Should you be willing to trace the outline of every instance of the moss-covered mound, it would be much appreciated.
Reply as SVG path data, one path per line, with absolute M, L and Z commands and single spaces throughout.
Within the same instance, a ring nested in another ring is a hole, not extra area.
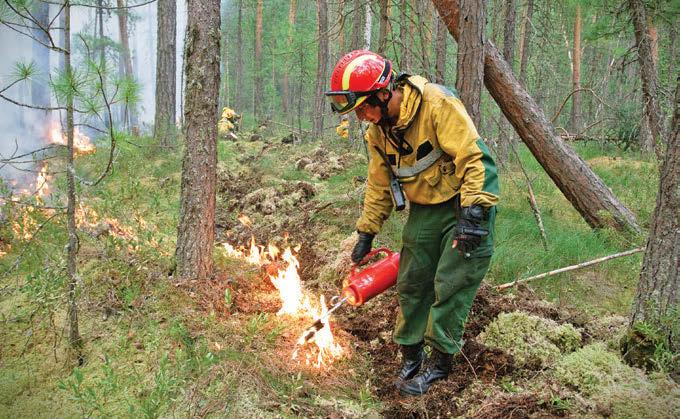
M 618 354 L 608 351 L 604 343 L 594 343 L 562 358 L 555 366 L 554 375 L 559 381 L 574 388 L 597 404 L 597 411 L 603 415 L 619 418 L 680 418 L 680 387 L 662 375 L 650 378 L 644 375 L 641 371 L 624 364 Z
M 562 382 L 576 388 L 582 393 L 588 395 L 592 394 L 604 387 L 618 384 L 635 382 L 637 378 L 635 370 L 624 364 L 616 354 L 609 352 L 604 344 L 596 343 L 584 347 L 575 352 L 564 357 L 555 366 L 555 376 Z
M 513 355 L 517 364 L 523 366 L 543 367 L 551 365 L 564 353 L 570 353 L 580 346 L 581 340 L 581 333 L 569 324 L 560 325 L 554 321 L 519 311 L 510 313 L 501 313 L 496 320 L 489 324 L 480 336 L 480 340 L 488 346 L 499 348 Z

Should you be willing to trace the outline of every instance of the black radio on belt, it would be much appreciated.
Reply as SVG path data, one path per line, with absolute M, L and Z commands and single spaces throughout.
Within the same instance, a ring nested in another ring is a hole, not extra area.
M 406 205 L 406 199 L 400 182 L 395 176 L 390 173 L 390 190 L 396 212 L 405 209 Z
M 394 172 L 392 170 L 391 165 L 384 152 L 379 148 L 375 147 L 376 150 L 382 158 L 386 165 L 389 177 L 389 183 L 390 191 L 394 206 L 395 210 L 398 211 L 404 210 L 406 206 L 406 198 L 403 191 L 402 186 Z

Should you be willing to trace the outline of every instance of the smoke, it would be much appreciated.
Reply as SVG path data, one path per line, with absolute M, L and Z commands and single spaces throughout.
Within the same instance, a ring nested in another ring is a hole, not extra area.
M 41 120 L 45 118 L 45 113 L 41 111 L 23 108 L 4 100 L 0 98 L 0 159 L 5 160 L 31 151 L 41 147 L 40 131 Z M 18 78 L 15 70 L 17 63 L 28 63 L 32 60 L 31 39 L 4 28 L 0 33 L 0 43 L 2 50 L 2 56 L 7 59 L 0 60 L 0 90 L 4 89 Z M 27 171 L 32 169 L 33 164 L 20 163 L 8 164 L 3 160 L 0 164 L 0 176 L 6 179 L 14 179 L 19 181 L 28 175 Z M 30 103 L 31 99 L 30 82 L 22 81 L 4 91 L 3 95 L 20 102 Z M 46 74 L 37 73 L 36 77 L 46 78 Z M 24 161 L 30 160 L 30 157 L 18 159 Z
M 134 76 L 140 86 L 140 99 L 137 108 L 141 132 L 148 132 L 152 129 L 155 109 L 155 82 L 157 34 L 156 3 L 129 8 L 130 15 L 128 20 Z M 51 120 L 60 120 L 59 112 L 49 112 L 21 107 L 0 98 L 0 159 L 5 159 L 40 149 L 47 144 L 46 132 Z M 36 54 L 44 53 L 45 49 L 35 44 L 31 38 L 4 27 L 0 32 L 0 50 L 3 58 L 0 62 L 0 91 L 16 80 L 15 67 L 17 63 L 38 62 Z M 74 6 L 71 11 L 72 45 L 76 43 L 76 33 L 94 34 L 96 8 Z M 177 108 L 180 110 L 182 61 L 186 23 L 186 0 L 177 0 Z M 17 183 L 28 182 L 26 171 L 33 170 L 31 162 L 9 165 L 0 161 L 0 177 Z M 3 95 L 22 103 L 31 104 L 33 81 L 23 81 L 4 91 Z M 49 68 L 38 68 L 32 79 L 47 85 L 51 73 L 55 75 L 64 59 L 58 52 L 49 51 Z M 115 11 L 107 10 L 104 14 L 103 35 L 116 42 L 120 41 L 118 17 Z M 55 4 L 50 6 L 50 20 L 55 17 L 59 7 Z M 55 28 L 51 34 L 57 43 L 63 32 Z M 82 58 L 74 54 L 72 61 L 76 65 Z M 58 105 L 51 91 L 51 106 Z M 128 0 L 128 5 L 134 5 L 139 0 Z M 52 26 L 58 27 L 59 19 Z M 31 160 L 29 156 L 20 161 Z M 87 132 L 91 136 L 97 132 Z

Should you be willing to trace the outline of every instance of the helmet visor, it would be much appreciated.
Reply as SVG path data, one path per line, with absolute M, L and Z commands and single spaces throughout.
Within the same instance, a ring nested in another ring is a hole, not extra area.
M 359 92 L 354 92 L 346 90 L 347 91 L 333 91 L 325 92 L 325 94 L 329 99 L 332 110 L 341 114 L 346 114 L 362 103 L 365 97 L 375 93 L 375 91 Z

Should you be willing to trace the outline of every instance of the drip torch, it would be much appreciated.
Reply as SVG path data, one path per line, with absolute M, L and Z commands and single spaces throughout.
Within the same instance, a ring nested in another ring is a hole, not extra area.
M 335 296 L 330 300 L 332 307 L 321 317 L 314 322 L 302 335 L 299 343 L 306 343 L 313 339 L 317 332 L 324 327 L 324 322 L 334 312 L 346 303 L 357 307 L 362 305 L 374 297 L 396 284 L 399 266 L 400 254 L 385 248 L 379 248 L 367 253 L 362 262 L 381 252 L 385 253 L 387 256 L 357 272 L 358 265 L 353 265 L 350 273 L 343 283 L 343 288 L 340 296 Z

